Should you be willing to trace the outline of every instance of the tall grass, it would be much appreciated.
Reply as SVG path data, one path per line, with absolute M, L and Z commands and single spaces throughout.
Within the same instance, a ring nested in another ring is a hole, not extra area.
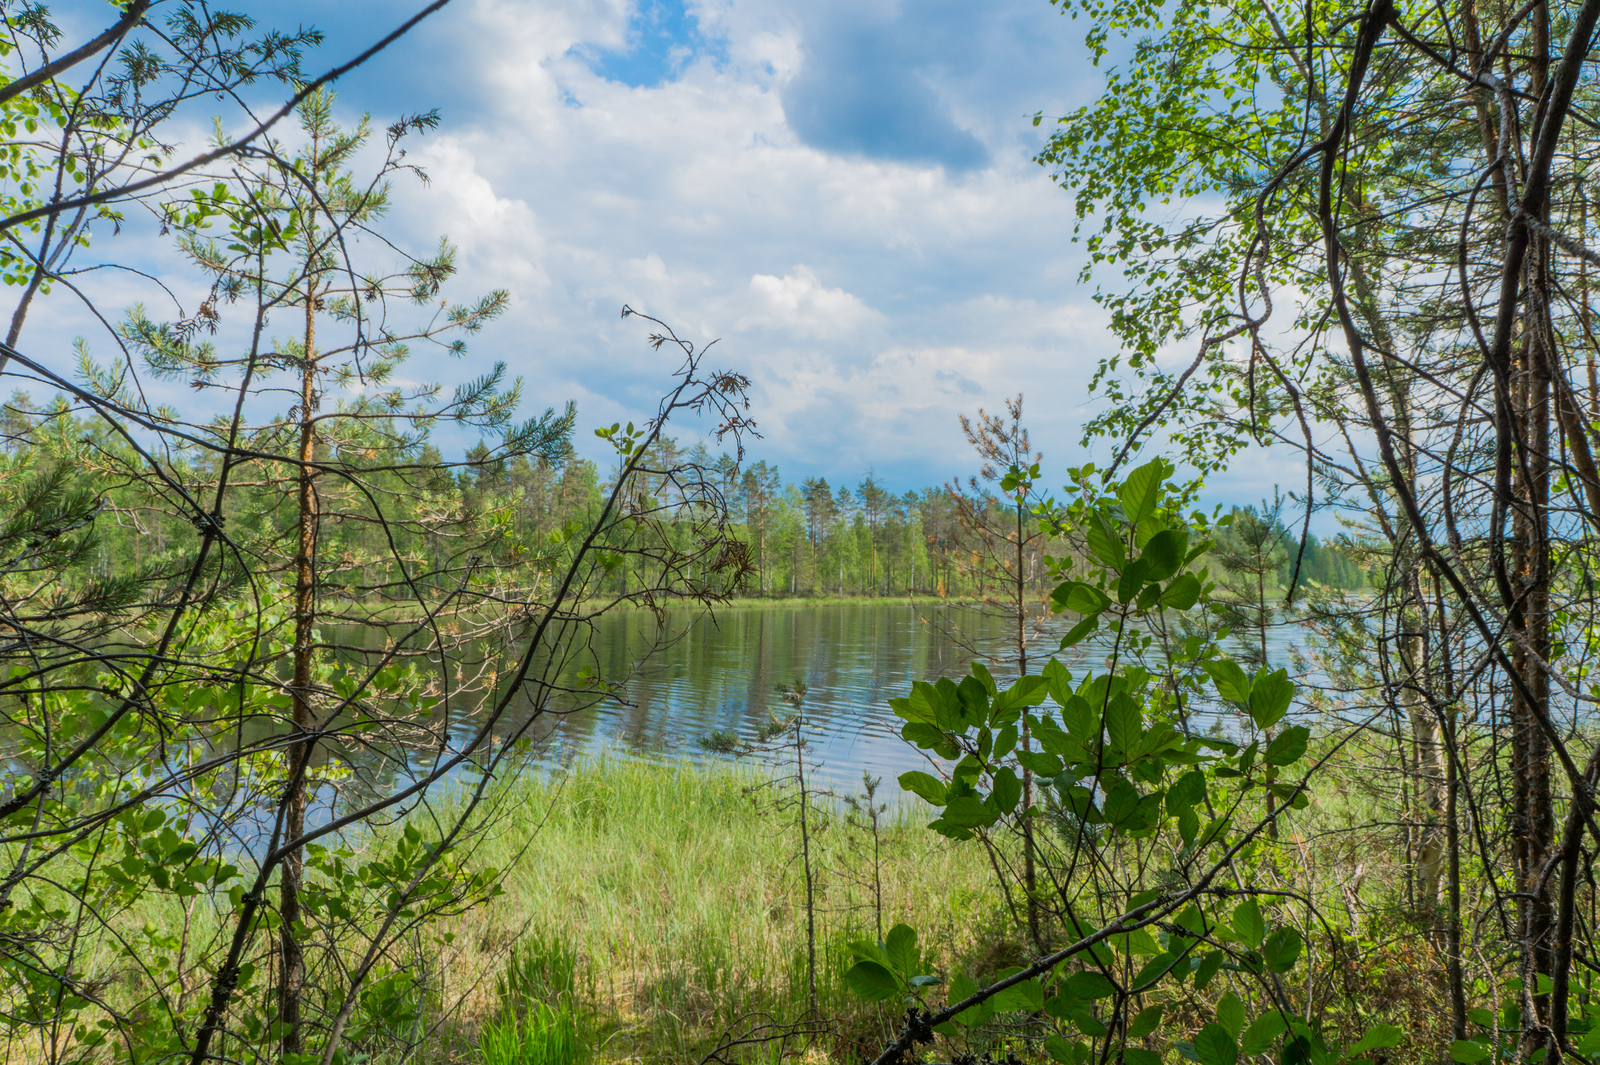
M 804 884 L 792 815 L 776 810 L 771 783 L 755 768 L 602 759 L 575 767 L 559 778 L 528 776 L 509 781 L 495 797 L 499 810 L 473 861 L 503 869 L 504 898 L 455 919 L 448 929 L 462 946 L 450 968 L 461 991 L 478 980 L 485 994 L 463 995 L 454 1037 L 436 1042 L 442 1056 L 478 1047 L 509 1038 L 502 1002 L 510 986 L 537 984 L 511 945 L 531 941 L 546 956 L 570 949 L 578 973 L 567 984 L 583 1007 L 598 1061 L 696 1061 L 721 1033 L 757 1016 L 798 1021 L 808 1010 Z M 883 826 L 877 892 L 861 861 L 872 845 L 830 804 L 812 811 L 812 843 L 826 872 L 818 878 L 818 1008 L 838 1033 L 823 1050 L 842 1062 L 853 1045 L 886 1033 L 896 1016 L 863 1003 L 842 986 L 849 939 L 875 937 L 875 909 L 881 902 L 885 923 L 905 919 L 923 932 L 925 942 L 967 947 L 990 914 L 989 868 L 977 847 L 959 847 L 928 831 L 911 810 L 891 811 Z
M 955 844 L 926 829 L 924 808 L 890 808 L 877 836 L 845 820 L 843 803 L 820 802 L 810 817 L 818 899 L 817 1013 L 808 1018 L 805 890 L 794 814 L 757 767 L 599 759 L 555 777 L 526 774 L 497 783 L 467 864 L 498 868 L 504 894 L 490 904 L 446 917 L 396 948 L 389 977 L 408 986 L 425 1016 L 391 1033 L 369 1026 L 347 1049 L 371 1062 L 593 1065 L 698 1062 L 723 1034 L 807 1019 L 825 1021 L 826 1038 L 747 1047 L 732 1061 L 804 1060 L 814 1065 L 856 1063 L 894 1029 L 899 1007 L 866 1005 L 842 986 L 850 939 L 876 937 L 880 904 L 884 929 L 902 920 L 916 928 L 937 972 L 988 974 L 1023 961 L 1024 946 L 980 844 Z M 1438 1045 L 1446 1007 L 1432 914 L 1417 915 L 1406 895 L 1407 866 L 1379 741 L 1362 738 L 1339 750 L 1319 776 L 1308 809 L 1280 811 L 1280 833 L 1235 857 L 1241 875 L 1308 900 L 1302 932 L 1319 953 L 1300 992 L 1324 1025 L 1347 1041 L 1379 1019 L 1408 1027 L 1418 1049 Z M 150 896 L 120 918 L 135 931 L 147 922 L 186 927 L 196 942 L 225 933 L 203 896 L 186 915 L 168 895 Z M 1191 1033 L 1208 1020 L 1230 978 L 1224 973 L 1204 996 L 1186 991 L 1165 1000 L 1173 1035 Z M 358 850 L 384 851 L 393 825 L 349 842 Z M 110 981 L 92 944 L 81 954 L 86 973 Z M 442 819 L 460 807 L 460 794 L 440 796 L 431 812 Z M 127 977 L 106 985 L 131 1001 L 144 987 Z M 1485 968 L 1472 999 L 1488 1003 L 1494 973 Z M 1001 1035 L 993 1050 L 1042 1058 Z M 1238 815 L 1247 821 L 1261 812 L 1253 798 Z M 1469 866 L 1467 893 L 1485 890 Z M 428 835 L 426 810 L 410 818 Z M 32 1061 L 38 1056 L 12 1052 L 6 1060 Z M 1421 1060 L 1410 1048 L 1392 1060 Z M 1330 753 L 1321 738 L 1312 754 Z
M 552 1007 L 544 1003 L 538 1003 L 521 1017 L 509 1012 L 486 1023 L 480 1035 L 480 1051 L 484 1065 L 578 1065 L 588 1057 L 573 1008 Z

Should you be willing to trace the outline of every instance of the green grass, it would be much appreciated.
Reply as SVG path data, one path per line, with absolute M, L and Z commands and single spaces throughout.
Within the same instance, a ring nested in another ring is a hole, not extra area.
M 512 944 L 532 941 L 534 952 L 574 951 L 576 976 L 570 979 L 600 1061 L 696 1061 L 722 1031 L 759 1012 L 792 1021 L 809 1009 L 803 874 L 792 813 L 775 807 L 772 788 L 761 774 L 736 767 L 602 760 L 577 767 L 559 779 L 527 777 L 510 782 L 496 798 L 503 810 L 473 861 L 504 869 L 504 896 L 453 921 L 460 954 L 448 968 L 465 993 L 473 980 L 504 995 L 508 984 L 537 985 Z M 887 1032 L 895 1017 L 848 994 L 842 984 L 850 938 L 877 938 L 880 907 L 884 930 L 900 919 L 916 924 L 928 943 L 968 946 L 992 903 L 984 855 L 926 831 L 921 817 L 891 811 L 881 837 L 882 864 L 873 890 L 871 834 L 831 810 L 814 812 L 813 858 L 818 877 L 818 1010 L 838 1023 L 836 1060 L 845 1061 L 851 1039 L 868 1040 Z M 475 1033 L 503 1038 L 503 1004 L 466 993 L 457 1023 L 456 1043 L 440 1042 L 441 1060 L 479 1046 Z
M 578 1065 L 589 1058 L 574 1006 L 552 1007 L 545 1003 L 537 1003 L 522 1016 L 509 1012 L 486 1023 L 481 1031 L 479 1045 L 483 1065 Z
M 432 1065 L 594 1065 L 698 1062 L 725 1032 L 742 1033 L 760 1018 L 797 1021 L 810 1011 L 803 876 L 793 807 L 780 804 L 768 779 L 751 766 L 600 759 L 559 775 L 515 775 L 494 787 L 484 829 L 463 859 L 470 867 L 494 866 L 504 893 L 489 904 L 447 917 L 397 945 L 390 971 L 397 989 L 420 1000 L 422 1019 L 348 1045 L 377 1065 L 399 1061 L 399 1044 L 425 1032 L 420 1052 L 404 1060 Z M 1322 917 L 1304 929 L 1320 953 L 1315 967 L 1324 1023 L 1348 1042 L 1376 1018 L 1414 1028 L 1417 1049 L 1438 1043 L 1440 959 L 1428 929 L 1406 906 L 1404 856 L 1394 845 L 1394 779 L 1383 771 L 1384 740 L 1365 736 L 1341 750 L 1317 779 L 1308 809 L 1282 812 L 1278 839 L 1262 839 L 1235 859 L 1237 876 L 1297 891 Z M 1022 957 L 981 846 L 953 843 L 925 829 L 926 809 L 890 810 L 880 833 L 881 864 L 874 875 L 872 836 L 825 804 L 812 817 L 818 906 L 817 1009 L 829 1032 L 819 1043 L 755 1047 L 734 1060 L 772 1062 L 799 1051 L 810 1065 L 853 1063 L 880 1047 L 898 1020 L 898 1006 L 866 1004 L 843 988 L 848 943 L 903 921 L 915 927 L 936 971 L 991 974 Z M 183 926 L 198 943 L 222 934 L 205 899 L 189 910 L 167 895 L 151 895 L 116 921 L 128 929 Z M 1185 1036 L 1207 1021 L 1226 978 L 1207 994 L 1170 997 L 1172 1033 Z M 398 825 L 350 840 L 356 850 L 382 855 Z M 121 1002 L 147 990 L 130 975 L 108 985 Z M 80 954 L 85 971 L 109 978 L 95 947 Z M 459 792 L 432 803 L 438 817 L 460 808 Z M 1236 815 L 1247 824 L 1262 813 L 1254 797 Z M 412 819 L 428 837 L 438 830 L 420 811 Z M 338 951 L 359 950 L 362 940 L 347 935 Z M 1318 737 L 1311 758 L 1328 751 L 1328 739 Z

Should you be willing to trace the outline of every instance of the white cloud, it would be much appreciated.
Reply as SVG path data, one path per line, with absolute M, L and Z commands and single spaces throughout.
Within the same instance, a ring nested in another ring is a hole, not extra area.
M 716 363 L 749 373 L 763 434 L 754 451 L 796 477 L 820 473 L 852 483 L 871 464 L 900 488 L 940 482 L 970 463 L 955 417 L 1026 391 L 1036 442 L 1063 465 L 1074 456 L 1088 378 L 1112 347 L 1103 315 L 1076 281 L 1082 251 L 1072 243 L 1072 203 L 1030 159 L 1040 137 L 1024 116 L 1039 108 L 1062 114 L 1072 102 L 1063 21 L 1040 0 L 1010 0 L 980 14 L 958 0 L 802 6 L 795 0 L 689 0 L 698 21 L 699 51 L 658 83 L 631 85 L 596 74 L 598 61 L 630 46 L 633 0 L 470 0 L 425 23 L 418 46 L 443 93 L 443 126 L 408 147 L 432 183 L 397 182 L 386 234 L 421 253 L 445 233 L 460 246 L 462 273 L 446 294 L 457 301 L 500 287 L 513 293 L 508 315 L 472 339 L 469 359 L 415 370 L 448 383 L 500 358 L 524 378 L 530 407 L 579 401 L 583 448 L 591 426 L 651 413 L 673 363 L 647 346 L 642 324 L 617 315 L 624 303 L 660 318 L 696 341 L 721 338 Z M 904 153 L 820 149 L 797 133 L 786 110 L 786 92 L 829 41 L 844 40 L 857 8 L 882 34 L 914 29 L 915 40 L 882 61 L 912 64 L 912 80 L 950 73 L 918 107 L 932 107 L 981 140 L 986 165 L 959 173 Z M 360 72 L 341 82 L 340 107 L 388 123 L 394 71 L 365 87 Z M 951 66 L 938 50 L 969 46 L 972 57 Z
M 825 338 L 851 334 L 867 323 L 881 320 L 883 316 L 869 307 L 858 297 L 839 288 L 828 288 L 821 283 L 814 272 L 801 264 L 791 273 L 781 277 L 765 274 L 754 274 L 748 286 L 756 308 L 738 322 L 737 329 L 761 328 L 786 330 L 801 336 Z

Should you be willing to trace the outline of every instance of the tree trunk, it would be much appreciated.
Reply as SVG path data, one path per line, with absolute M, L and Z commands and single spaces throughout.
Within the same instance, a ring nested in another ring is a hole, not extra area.
M 1419 570 L 1413 567 L 1407 589 L 1410 608 L 1402 612 L 1402 629 L 1399 642 L 1404 679 L 1401 690 L 1411 728 L 1417 784 L 1412 819 L 1416 827 L 1413 857 L 1415 873 L 1415 917 L 1421 922 L 1434 923 L 1443 897 L 1447 851 L 1448 774 L 1437 715 L 1428 704 L 1425 692 L 1429 690 L 1426 656 L 1427 646 L 1425 627 L 1429 609 L 1422 597 Z
M 1413 892 L 1412 905 L 1416 919 L 1432 922 L 1443 897 L 1447 840 L 1446 822 L 1447 790 L 1439 723 L 1428 699 L 1424 628 L 1429 611 L 1421 593 L 1421 574 L 1414 557 L 1404 572 L 1405 585 L 1399 590 L 1401 627 L 1398 644 L 1402 676 L 1396 692 L 1410 730 L 1415 784 L 1404 812 L 1411 825 L 1407 832 Z M 1393 357 L 1398 341 L 1377 306 L 1375 286 L 1360 258 L 1352 256 L 1351 275 L 1358 304 L 1384 354 L 1383 368 L 1400 460 L 1413 496 L 1417 493 L 1417 460 L 1413 442 L 1412 405 L 1409 369 Z M 1397 550 L 1410 550 L 1407 540 L 1394 543 Z
M 1555 825 L 1550 774 L 1551 748 L 1542 724 L 1550 718 L 1550 681 L 1541 663 L 1550 658 L 1549 528 L 1551 380 L 1552 360 L 1545 343 L 1551 335 L 1548 312 L 1550 292 L 1548 241 L 1531 231 L 1525 263 L 1526 287 L 1519 365 L 1521 380 L 1509 393 L 1522 399 L 1521 441 L 1515 473 L 1521 481 L 1513 526 L 1514 588 L 1523 602 L 1512 614 L 1513 667 L 1524 681 L 1512 693 L 1512 842 L 1517 878 L 1524 1008 L 1533 1014 L 1524 1018 L 1523 1057 L 1545 1048 L 1549 1009 L 1549 995 L 1538 993 L 1538 977 L 1552 974 L 1554 918 L 1549 878 L 1544 875 L 1554 845 Z M 1549 8 L 1541 2 L 1531 13 L 1530 92 L 1543 95 L 1548 84 Z M 1548 196 L 1543 219 L 1548 222 Z
M 1535 992 L 1538 976 L 1552 973 L 1551 938 L 1553 923 L 1549 880 L 1542 874 L 1551 854 L 1555 830 L 1550 777 L 1551 749 L 1540 719 L 1549 715 L 1549 679 L 1538 660 L 1550 657 L 1548 565 L 1549 439 L 1549 384 L 1545 359 L 1536 340 L 1526 336 L 1518 359 L 1521 381 L 1513 393 L 1523 400 L 1522 435 L 1527 445 L 1516 468 L 1518 504 L 1513 521 L 1513 586 L 1521 600 L 1512 610 L 1512 666 L 1524 683 L 1513 687 L 1511 699 L 1512 846 L 1517 878 L 1522 974 L 1532 1006 L 1541 1026 L 1548 1008 L 1548 997 Z M 1524 1034 L 1524 1051 L 1529 1054 L 1543 1046 L 1542 1034 L 1530 1023 Z
M 291 733 L 295 738 L 287 753 L 289 768 L 284 823 L 284 842 L 293 841 L 304 833 L 307 808 L 307 778 L 315 742 L 307 737 L 316 722 L 312 696 L 316 615 L 315 574 L 317 515 L 314 478 L 316 383 L 315 340 L 315 279 L 307 273 L 299 419 L 299 461 L 296 498 L 297 540 L 294 568 L 294 641 L 292 650 Z M 285 1055 L 301 1053 L 302 993 L 305 975 L 303 952 L 297 928 L 301 915 L 300 894 L 303 882 L 304 855 L 298 847 L 286 854 L 280 876 L 280 931 L 279 1018 L 282 1025 L 281 1052 Z
M 1022 780 L 1022 824 L 1024 851 L 1024 881 L 1027 898 L 1027 914 L 1030 937 L 1035 950 L 1044 952 L 1037 894 L 1035 844 L 1031 812 L 1033 804 L 1033 773 L 1024 764 Z M 1015 576 L 1016 644 L 1019 677 L 1027 674 L 1028 663 L 1026 641 L 1025 580 L 1022 567 L 1024 548 L 1024 517 L 1020 494 L 1016 507 L 1016 572 Z M 1031 738 L 1027 712 L 1022 713 L 1021 745 L 1024 752 L 1031 752 Z

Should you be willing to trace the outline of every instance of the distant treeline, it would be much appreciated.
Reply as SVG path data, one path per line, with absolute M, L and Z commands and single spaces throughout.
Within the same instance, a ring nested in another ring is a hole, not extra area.
M 869 472 L 855 485 L 833 485 L 823 476 L 786 483 L 776 466 L 761 460 L 745 463 L 665 438 L 651 457 L 657 494 L 672 495 L 688 469 L 717 484 L 737 533 L 749 547 L 745 597 L 983 597 L 1010 583 L 1010 551 L 991 540 L 1006 504 L 977 490 L 949 484 L 895 494 Z M 439 468 L 424 485 L 397 482 L 384 522 L 368 515 L 360 499 L 326 500 L 325 512 L 341 515 L 323 530 L 319 549 L 329 566 L 329 590 L 379 590 L 402 579 L 393 560 L 396 549 L 410 564 L 413 579 L 452 572 L 466 552 L 491 560 L 500 571 L 516 570 L 523 561 L 550 557 L 551 546 L 591 527 L 614 473 L 574 454 L 554 463 L 520 458 L 494 462 L 480 445 L 452 470 Z M 93 557 L 82 560 L 92 577 L 103 577 L 157 568 L 193 536 L 193 528 L 149 496 L 150 485 L 118 479 L 109 460 L 102 479 L 91 469 L 77 469 L 103 495 L 108 513 Z M 68 441 L 88 441 L 108 455 L 128 448 L 91 419 L 78 418 L 60 401 L 41 407 L 19 392 L 4 407 L 5 465 L 47 469 Z M 290 528 L 282 485 L 262 483 L 254 505 L 241 505 L 228 519 L 234 536 L 268 540 Z M 1363 569 L 1348 551 L 1312 536 L 1306 542 L 1300 577 L 1336 589 L 1363 586 Z M 1041 536 L 1032 517 L 1026 521 L 1022 564 L 1028 588 L 1043 597 L 1053 585 L 1041 556 L 1065 551 L 1063 542 Z M 1270 542 L 1260 548 L 1276 560 L 1268 584 L 1286 586 L 1294 566 L 1299 538 L 1268 512 L 1252 527 L 1270 526 Z M 172 455 L 171 476 L 196 492 L 214 482 L 215 453 L 198 449 Z M 620 592 L 641 584 L 640 560 L 622 552 L 609 579 Z M 416 467 L 427 470 L 445 465 L 436 448 L 423 442 L 416 448 Z M 1219 553 L 1244 550 L 1231 526 L 1216 529 Z M 331 477 L 318 490 L 332 497 L 342 490 Z M 974 507 L 991 509 L 988 522 L 973 522 Z
M 705 469 L 719 484 L 732 518 L 750 549 L 751 572 L 744 594 L 750 597 L 969 597 L 991 595 L 1004 572 L 991 563 L 997 553 L 968 518 L 975 491 L 948 484 L 895 494 L 868 471 L 856 485 L 832 484 L 825 476 L 785 482 L 777 466 L 761 460 L 740 464 L 726 454 L 712 456 L 702 444 L 686 450 L 666 439 L 655 467 L 666 469 L 687 464 Z M 553 467 L 519 462 L 502 469 L 484 469 L 461 479 L 466 497 L 511 494 L 517 501 L 518 526 L 535 538 L 582 515 L 584 506 L 596 506 L 609 481 L 592 461 L 574 458 Z M 1337 589 L 1357 589 L 1365 584 L 1363 568 L 1348 549 L 1307 536 L 1299 578 Z M 1290 581 L 1299 549 L 1299 536 L 1268 512 L 1236 506 L 1235 513 L 1257 515 L 1273 532 L 1267 548 L 1276 563 L 1269 584 L 1283 588 Z M 1042 596 L 1054 586 L 1041 556 L 1067 550 L 1062 542 L 1038 536 L 1037 522 L 1030 518 L 1025 525 L 1023 567 L 1028 586 Z M 1244 550 L 1232 525 L 1216 529 L 1219 553 Z M 988 527 L 1003 525 L 1004 501 L 992 497 L 983 500 L 993 511 Z

